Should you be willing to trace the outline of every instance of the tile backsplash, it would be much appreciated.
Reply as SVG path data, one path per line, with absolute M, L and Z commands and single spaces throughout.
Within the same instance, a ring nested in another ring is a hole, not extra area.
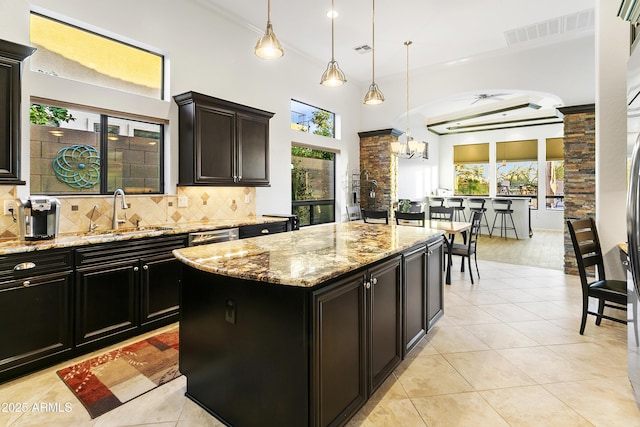
M 256 215 L 255 188 L 245 187 L 178 187 L 176 195 L 125 195 L 129 209 L 122 211 L 118 205 L 119 218 L 122 219 L 126 213 L 126 223 L 120 227 L 128 227 L 156 225 L 164 225 L 171 226 L 193 222 L 212 220 L 251 217 Z M 113 195 L 107 196 L 59 196 L 61 207 L 59 233 L 75 233 L 89 231 L 90 217 L 97 226 L 97 230 L 107 230 L 111 228 L 113 207 Z M 1 215 L 0 220 L 0 239 L 12 239 L 18 237 L 18 225 L 12 221 L 12 217 Z M 0 186 L 0 201 L 16 199 L 16 186 Z M 178 200 L 186 202 L 186 207 L 179 206 Z

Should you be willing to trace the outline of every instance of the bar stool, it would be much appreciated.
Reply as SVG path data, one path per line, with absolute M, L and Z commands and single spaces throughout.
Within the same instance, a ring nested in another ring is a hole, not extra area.
M 512 200 L 508 199 L 493 199 L 492 203 L 494 209 L 495 215 L 492 227 L 491 233 L 493 233 L 498 216 L 500 216 L 500 236 L 503 237 L 504 232 L 504 238 L 507 238 L 507 230 L 513 230 L 517 239 L 518 239 L 517 232 L 513 218 L 512 214 L 515 212 L 511 208 Z M 509 227 L 507 222 L 504 218 L 508 215 L 513 227 Z
M 485 208 L 486 198 L 468 198 L 468 205 L 471 213 L 471 217 L 473 217 L 473 212 L 478 212 L 482 213 L 480 224 L 480 228 L 479 233 L 482 227 L 486 227 L 490 238 L 492 235 L 492 231 L 488 224 L 488 221 L 486 215 L 487 208 Z M 484 218 L 484 224 L 482 224 L 482 218 Z
M 467 221 L 465 212 L 464 202 L 464 198 L 448 198 L 447 201 L 448 206 L 453 208 L 454 212 L 454 221 L 460 221 L 460 215 L 461 213 L 463 218 L 465 223 Z

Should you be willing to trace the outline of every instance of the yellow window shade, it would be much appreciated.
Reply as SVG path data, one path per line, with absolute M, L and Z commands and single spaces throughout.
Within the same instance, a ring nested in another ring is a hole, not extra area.
M 489 163 L 489 143 L 480 143 L 482 144 L 458 145 L 454 146 L 454 164 L 466 164 Z
M 548 138 L 546 141 L 546 161 L 560 161 L 564 160 L 564 138 Z
M 538 157 L 537 154 L 538 144 L 538 140 L 524 140 L 520 141 L 496 142 L 496 161 L 536 161 Z

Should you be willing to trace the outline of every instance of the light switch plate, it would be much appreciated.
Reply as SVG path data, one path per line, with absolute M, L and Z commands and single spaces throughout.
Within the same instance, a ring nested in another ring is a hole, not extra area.
M 178 207 L 188 207 L 188 197 L 186 196 L 179 196 L 177 201 Z
M 13 200 L 4 200 L 4 215 L 6 216 L 10 216 L 13 214 L 9 211 L 12 210 L 15 214 L 15 201 Z

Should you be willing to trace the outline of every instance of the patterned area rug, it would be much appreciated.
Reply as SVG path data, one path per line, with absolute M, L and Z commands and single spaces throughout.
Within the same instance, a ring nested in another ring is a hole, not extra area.
M 82 403 L 90 414 L 91 418 L 95 418 L 155 388 L 176 378 L 181 375 L 178 369 L 178 328 L 169 331 L 81 362 L 57 371 L 59 376 Z

